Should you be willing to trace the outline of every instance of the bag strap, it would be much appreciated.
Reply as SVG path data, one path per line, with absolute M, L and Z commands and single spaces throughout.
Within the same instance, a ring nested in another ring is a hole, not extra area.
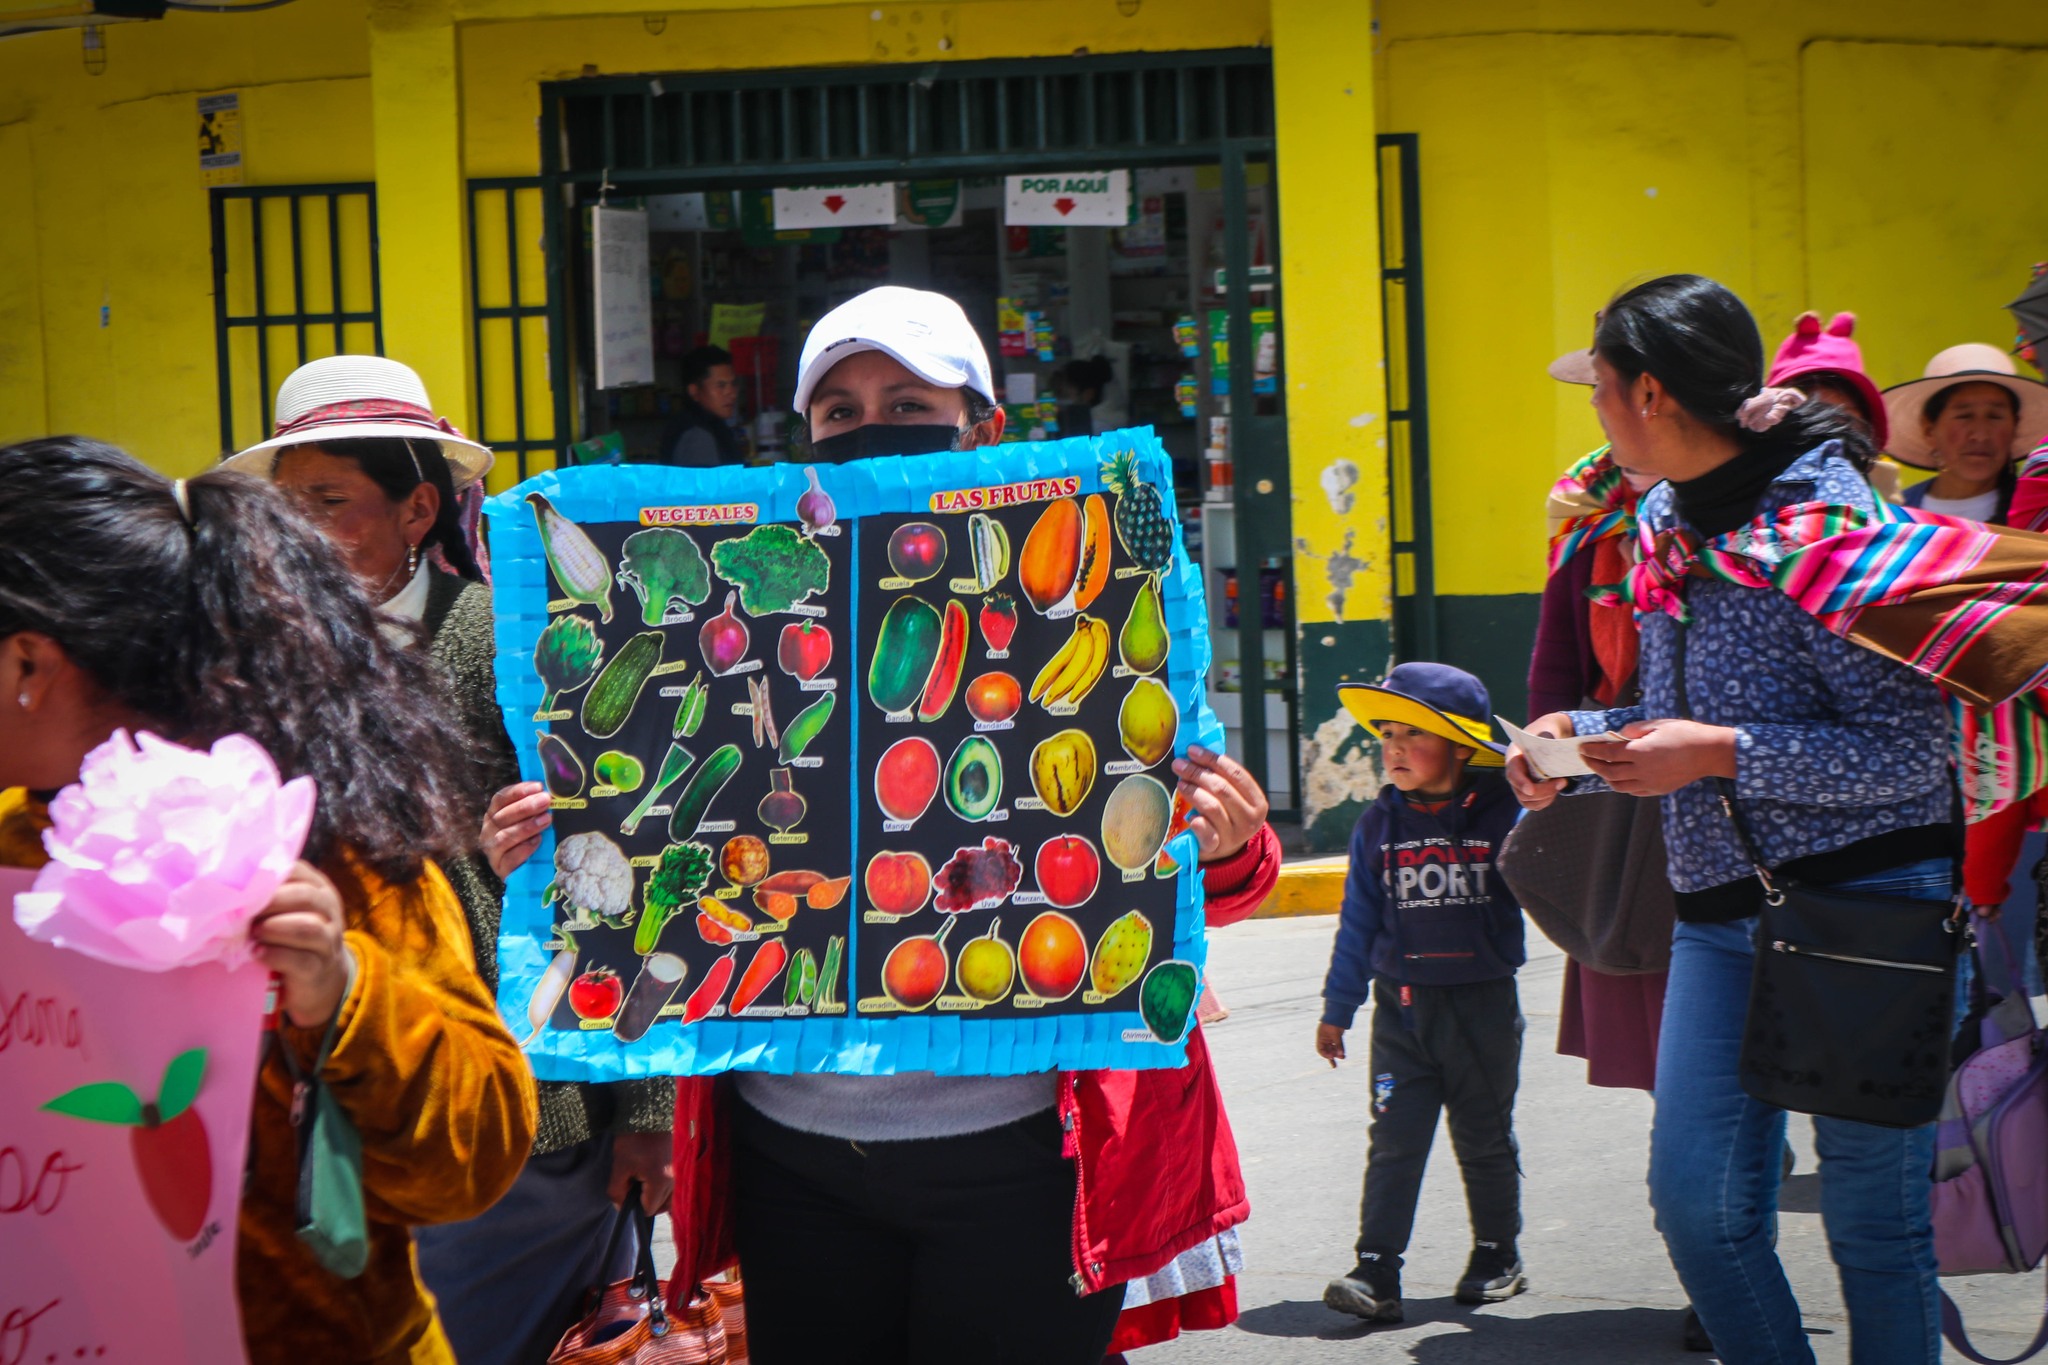
M 1783 902 L 1783 895 L 1765 866 L 1759 849 L 1752 839 L 1736 805 L 1736 792 L 1733 781 L 1718 776 L 1713 779 L 1719 802 L 1733 828 L 1744 855 L 1750 862 L 1765 891 L 1766 900 L 1775 905 Z M 1677 719 L 1693 720 L 1687 688 L 1687 645 L 1690 628 L 1687 623 L 1674 620 L 1673 673 Z
M 2032 1341 L 2019 1356 L 2001 1359 L 1990 1357 L 1980 1352 L 1971 1344 L 1962 1320 L 1961 1311 L 1944 1288 L 1941 1292 L 1941 1316 L 1942 1332 L 1951 1347 L 1977 1365 L 2018 1365 L 2033 1358 L 2048 1346 L 2048 1305 L 2044 1305 L 2043 1320 Z

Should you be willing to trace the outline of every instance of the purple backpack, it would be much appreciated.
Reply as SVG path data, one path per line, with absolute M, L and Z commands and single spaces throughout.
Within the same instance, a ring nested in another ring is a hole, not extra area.
M 1958 1045 L 1974 1049 L 1955 1067 L 1937 1128 L 1932 1206 L 1935 1246 L 1941 1275 L 2028 1272 L 2048 1254 L 2048 1103 L 2048 1033 L 2036 1025 L 2009 936 L 2001 922 L 2011 980 L 2002 999 L 1986 993 L 1981 951 L 1973 991 L 1974 1005 Z M 1943 1292 L 1943 1331 L 1953 1348 L 1980 1365 L 2012 1365 L 2031 1358 L 2048 1345 L 2048 1319 L 2024 1353 L 2005 1362 L 1994 1361 L 1971 1347 L 1955 1303 Z

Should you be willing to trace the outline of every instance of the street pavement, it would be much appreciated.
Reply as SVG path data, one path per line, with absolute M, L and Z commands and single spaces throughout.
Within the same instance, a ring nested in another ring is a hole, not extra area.
M 1533 1288 L 1509 1303 L 1474 1309 L 1454 1305 L 1449 1296 L 1471 1247 L 1461 1188 L 1446 1132 L 1438 1131 L 1404 1280 L 1408 1321 L 1398 1326 L 1367 1326 L 1321 1305 L 1322 1286 L 1350 1266 L 1370 1099 L 1366 1012 L 1347 1040 L 1353 1058 L 1334 1071 L 1313 1054 L 1313 1037 L 1334 917 L 1250 921 L 1213 935 L 1209 977 L 1231 1014 L 1208 1032 L 1250 1188 L 1253 1216 L 1241 1231 L 1246 1271 L 1239 1279 L 1240 1321 L 1225 1331 L 1196 1333 L 1133 1354 L 1133 1365 L 1381 1365 L 1629 1365 L 1710 1360 L 1680 1349 L 1684 1298 L 1652 1224 L 1643 1182 L 1651 1106 L 1646 1094 L 1587 1087 L 1581 1062 L 1554 1053 L 1563 957 L 1531 927 L 1520 993 L 1528 1025 L 1516 1117 L 1526 1175 L 1522 1248 Z M 1791 1130 L 1799 1167 L 1785 1185 L 1779 1250 L 1795 1285 L 1818 1365 L 1848 1365 L 1847 1325 L 1820 1221 L 1810 1125 L 1796 1117 Z M 2030 1341 L 2043 1312 L 2040 1274 L 1948 1280 L 1982 1352 L 2012 1358 Z M 658 1257 L 664 1276 L 672 1261 L 666 1219 L 660 1222 Z
M 1563 957 L 1531 927 L 1531 961 L 1519 977 L 1528 1030 L 1516 1116 L 1526 1174 L 1524 1255 L 1533 1288 L 1509 1303 L 1471 1310 L 1451 1303 L 1450 1292 L 1470 1250 L 1470 1233 L 1448 1135 L 1438 1131 L 1404 1281 L 1408 1322 L 1371 1328 L 1322 1306 L 1321 1288 L 1350 1265 L 1370 1098 L 1365 1011 L 1347 1041 L 1353 1057 L 1334 1072 L 1312 1052 L 1334 917 L 1252 921 L 1216 933 L 1211 940 L 1210 979 L 1232 1015 L 1208 1032 L 1250 1188 L 1253 1215 L 1242 1231 L 1246 1270 L 1239 1280 L 1241 1321 L 1226 1331 L 1197 1333 L 1133 1355 L 1134 1365 L 1417 1362 L 1421 1365 L 1528 1365 L 1700 1361 L 1679 1348 L 1684 1297 L 1654 1230 L 1643 1183 L 1651 1105 L 1646 1094 L 1587 1087 L 1582 1062 L 1554 1053 Z M 1791 1132 L 1799 1167 L 1785 1187 L 1779 1242 L 1820 1365 L 1847 1365 L 1847 1324 L 1820 1222 L 1810 1124 L 1795 1118 Z M 2030 1341 L 2043 1311 L 2041 1275 L 1944 1281 L 1961 1304 L 1980 1351 L 2010 1359 Z

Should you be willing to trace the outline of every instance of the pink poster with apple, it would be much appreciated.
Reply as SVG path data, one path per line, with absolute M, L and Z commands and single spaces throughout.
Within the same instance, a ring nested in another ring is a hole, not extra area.
M 33 873 L 0 869 L 0 1365 L 42 1365 L 49 1361 L 213 1365 L 245 1359 L 235 1291 L 236 1224 L 269 974 L 257 964 L 140 971 L 32 940 L 16 926 L 12 901 L 29 887 Z

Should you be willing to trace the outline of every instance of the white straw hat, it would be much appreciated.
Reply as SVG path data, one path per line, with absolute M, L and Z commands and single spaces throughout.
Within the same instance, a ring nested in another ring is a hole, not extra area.
M 448 464 L 452 487 L 459 489 L 481 477 L 494 463 L 490 449 L 463 436 L 449 421 L 435 416 L 422 380 L 409 366 L 382 356 L 336 355 L 306 363 L 284 379 L 277 392 L 273 436 L 226 459 L 225 467 L 272 478 L 277 452 L 288 447 L 363 438 L 398 438 L 436 442 Z
M 873 350 L 888 354 L 929 384 L 946 388 L 971 388 L 986 399 L 994 400 L 992 371 L 984 344 L 956 301 L 942 294 L 899 286 L 881 286 L 865 292 L 829 311 L 811 330 L 802 351 L 792 408 L 804 415 L 818 382 L 839 362 L 856 353 Z
M 1886 388 L 1883 395 L 1891 433 L 1886 452 L 1899 462 L 1925 469 L 1935 468 L 1934 451 L 1923 430 L 1923 411 L 1927 400 L 1942 389 L 1966 383 L 1991 383 L 2013 393 L 2018 417 L 2011 456 L 2016 460 L 2031 451 L 2048 435 L 2048 385 L 2019 375 L 2011 358 L 1997 347 L 1981 343 L 1965 343 L 1941 351 L 1928 362 L 1922 378 Z

